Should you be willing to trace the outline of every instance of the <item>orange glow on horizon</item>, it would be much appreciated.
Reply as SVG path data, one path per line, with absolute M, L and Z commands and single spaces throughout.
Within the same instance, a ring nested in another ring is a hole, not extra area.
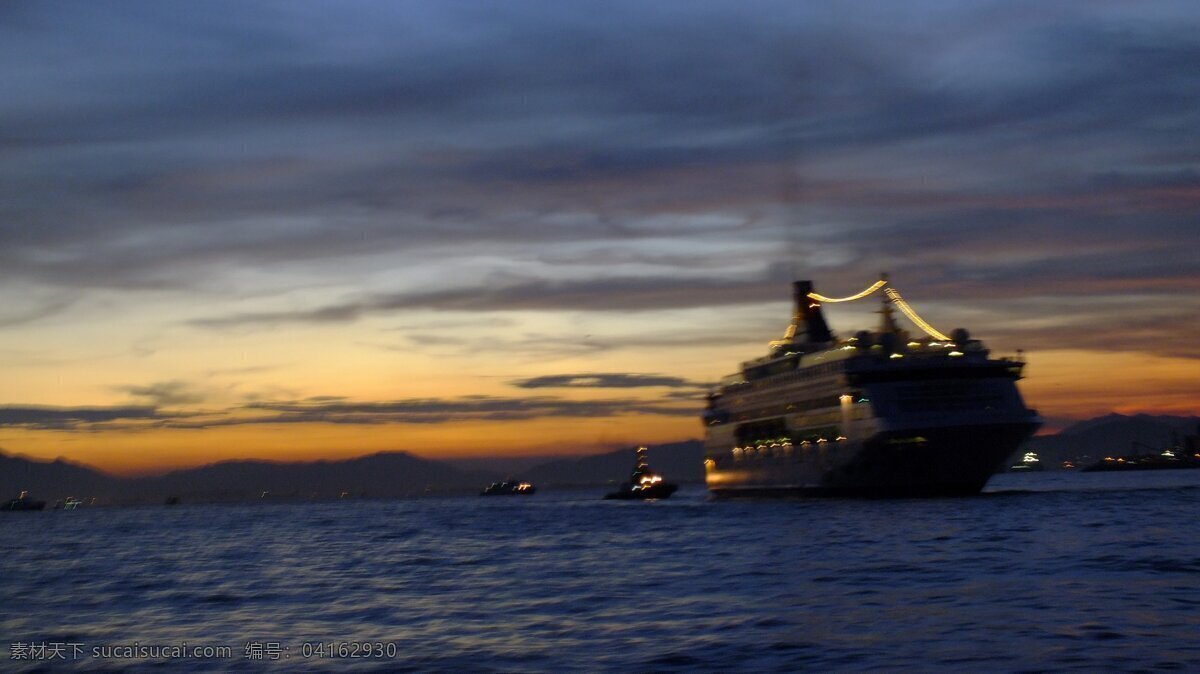
M 0 435 L 0 446 L 7 452 L 42 460 L 61 458 L 122 476 L 151 475 L 218 462 L 238 460 L 301 461 L 344 460 L 386 451 L 404 451 L 425 459 L 539 456 L 577 456 L 608 451 L 615 447 L 672 442 L 702 436 L 699 418 L 627 415 L 603 418 L 544 418 L 515 422 L 465 422 L 442 425 L 404 424 L 361 426 L 316 423 L 218 427 L 204 430 L 161 430 L 132 433 L 107 433 L 9 430 Z
M 426 459 L 537 456 L 576 456 L 603 452 L 619 446 L 651 445 L 703 437 L 698 408 L 695 416 L 635 414 L 590 417 L 548 416 L 519 420 L 477 420 L 430 423 L 301 423 L 218 425 L 201 429 L 85 430 L 33 430 L 11 427 L 0 431 L 0 451 L 43 460 L 62 458 L 120 475 L 148 475 L 228 460 L 310 461 L 347 459 L 384 451 L 404 451 Z M 1028 403 L 1049 419 L 1080 420 L 1114 412 L 1193 415 L 1200 395 L 1200 360 L 1135 353 L 1058 350 L 1031 353 L 1021 389 Z M 590 400 L 614 395 L 612 390 L 555 391 L 574 400 Z M 628 398 L 662 404 L 660 396 L 645 392 Z M 469 380 L 457 380 L 449 390 L 466 391 Z M 572 371 L 600 371 L 574 363 L 564 367 Z M 695 380 L 714 380 L 714 372 L 699 372 Z M 514 394 L 535 397 L 548 394 L 530 391 Z M 692 363 L 712 364 L 710 358 L 693 358 Z

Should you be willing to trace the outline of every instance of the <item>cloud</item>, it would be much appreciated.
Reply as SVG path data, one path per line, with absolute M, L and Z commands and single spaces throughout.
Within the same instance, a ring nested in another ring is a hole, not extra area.
M 101 427 L 112 422 L 151 422 L 161 419 L 155 407 L 74 407 L 20 406 L 14 405 L 0 407 L 0 427 L 16 427 L 33 430 L 87 430 Z
M 445 424 L 469 421 L 517 421 L 551 417 L 588 418 L 641 414 L 671 416 L 695 416 L 699 409 L 693 405 L 681 405 L 669 399 L 659 402 L 627 398 L 591 400 L 573 400 L 552 396 L 514 397 L 484 396 L 466 396 L 458 398 L 421 398 L 380 401 L 356 401 L 337 396 L 317 396 L 294 401 L 260 401 L 218 410 L 167 411 L 151 407 L 102 407 L 74 408 L 31 406 L 0 406 L 0 426 L 36 430 L 92 432 L 101 431 L 141 431 L 153 429 L 195 430 L 227 426 L 301 424 L 377 425 L 388 424 Z
M 856 289 L 885 269 L 918 307 L 981 308 L 1000 339 L 1034 348 L 1056 342 L 1062 328 L 1093 348 L 1196 353 L 1186 341 L 1200 308 L 1195 260 L 1195 214 L 1200 211 L 1199 68 L 1200 11 L 1192 4 L 979 2 L 857 6 L 769 0 L 750 11 L 734 2 L 477 3 L 236 3 L 177 6 L 133 1 L 116 13 L 100 6 L 9 2 L 0 32 L 0 289 L 11 302 L 0 314 L 0 331 L 17 339 L 52 319 L 66 326 L 94 307 L 156 328 L 180 321 L 205 329 L 341 326 L 377 317 L 406 318 L 422 312 L 652 312 L 786 302 L 792 270 L 826 288 Z M 702 325 L 678 335 L 598 336 L 587 343 L 545 332 L 524 339 L 503 328 L 487 338 L 497 350 L 568 354 L 644 346 L 728 343 L 734 328 Z M 198 404 L 203 393 L 178 381 L 121 387 L 153 407 Z M 402 336 L 413 349 L 475 349 L 480 343 L 436 322 Z M 1112 300 L 1110 314 L 1079 307 L 1092 297 Z M 299 411 L 258 409 L 259 417 L 304 418 Z M 166 299 L 175 312 L 156 312 L 152 300 Z M 195 419 L 159 418 L 154 423 L 200 423 Z
M 647 387 L 692 388 L 702 385 L 679 377 L 630 373 L 581 373 L 577 374 L 549 375 L 515 380 L 508 383 L 519 388 L 630 388 Z
M 309 423 L 314 422 L 348 424 L 416 423 L 421 424 L 451 423 L 465 421 L 511 421 L 550 417 L 605 417 L 629 414 L 652 414 L 672 416 L 688 416 L 698 414 L 696 409 L 631 399 L 611 399 L 579 401 L 547 396 L 527 397 L 467 396 L 462 398 L 444 399 L 434 398 L 371 402 L 310 400 L 289 402 L 253 403 L 245 409 L 275 413 L 252 423 Z
M 510 2 L 503 11 L 451 2 L 432 7 L 225 6 L 224 12 L 167 10 L 153 3 L 134 3 L 122 15 L 45 5 L 14 10 L 0 40 L 11 94 L 0 109 L 12 158 L 0 166 L 8 191 L 0 238 L 4 275 L 71 287 L 178 288 L 217 282 L 228 266 L 258 268 L 304 260 L 329 261 L 470 241 L 529 242 L 549 246 L 590 237 L 620 240 L 638 232 L 629 224 L 673 210 L 727 206 L 739 213 L 800 199 L 807 214 L 840 207 L 844 220 L 861 203 L 885 211 L 932 187 L 951 201 L 974 183 L 1059 191 L 1081 175 L 1140 173 L 1186 176 L 1200 159 L 1156 161 L 1154 153 L 1181 152 L 1176 133 L 1200 121 L 1185 92 L 1196 90 L 1196 12 L 1181 6 L 1132 15 L 1118 3 L 1078 9 L 986 4 L 964 8 L 937 5 L 909 12 L 769 3 L 750 13 L 731 3 L 688 4 L 685 12 L 616 2 L 584 21 L 580 10 Z M 598 216 L 566 227 L 535 217 L 567 208 Z M 332 307 L 307 319 L 337 321 L 354 307 Z M 897 239 L 905 224 L 888 217 L 880 238 Z M 862 180 L 857 190 L 826 191 L 851 176 Z M 1066 218 L 1072 228 L 1087 228 L 1084 216 Z
M 56 291 L 41 292 L 36 288 L 25 287 L 13 288 L 14 292 L 9 295 L 4 308 L 0 312 L 0 329 L 29 323 L 58 314 L 71 307 L 78 300 L 77 296 Z
M 417 309 L 456 311 L 580 310 L 603 311 L 641 311 L 774 301 L 788 296 L 788 282 L 775 271 L 770 271 L 777 279 L 758 278 L 740 281 L 706 278 L 683 279 L 670 277 L 604 278 L 574 281 L 552 281 L 541 279 L 519 279 L 499 280 L 474 287 L 367 296 L 309 310 L 246 313 L 191 320 L 192 325 L 209 328 L 296 323 L 350 323 L 370 315 Z
M 114 388 L 118 391 L 125 392 L 135 397 L 144 398 L 155 407 L 167 406 L 191 405 L 203 402 L 207 397 L 204 392 L 187 382 L 176 380 L 155 383 L 143 386 L 119 386 Z

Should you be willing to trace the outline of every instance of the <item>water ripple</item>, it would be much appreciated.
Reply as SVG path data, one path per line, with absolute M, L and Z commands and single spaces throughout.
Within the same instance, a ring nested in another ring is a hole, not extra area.
M 225 645 L 233 657 L 220 660 L 81 660 L 54 665 L 93 671 L 230 671 L 351 669 L 361 671 L 780 671 L 839 669 L 990 671 L 1200 670 L 1200 582 L 1200 526 L 1190 514 L 1200 503 L 1200 489 L 1173 476 L 1139 477 L 1141 489 L 1122 484 L 1119 475 L 1072 485 L 1059 476 L 1030 476 L 978 498 L 876 502 L 804 499 L 766 502 L 709 501 L 700 489 L 685 489 L 669 501 L 650 504 L 604 503 L 591 492 L 546 492 L 517 502 L 478 498 L 108 509 L 16 514 L 0 518 L 0 532 L 9 548 L 0 565 L 0 618 L 6 669 L 36 671 L 38 663 L 7 660 L 13 642 Z M 377 641 L 396 645 L 394 659 L 302 658 L 303 643 Z M 246 641 L 286 645 L 290 656 L 267 663 L 243 658 Z

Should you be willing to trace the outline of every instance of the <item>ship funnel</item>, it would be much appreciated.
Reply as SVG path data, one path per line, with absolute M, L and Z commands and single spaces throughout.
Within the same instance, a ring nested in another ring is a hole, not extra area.
M 819 302 L 809 297 L 814 291 L 812 281 L 805 280 L 793 282 L 794 308 L 792 322 L 788 332 L 791 337 L 792 342 L 823 343 L 833 341 L 833 335 L 824 318 Z

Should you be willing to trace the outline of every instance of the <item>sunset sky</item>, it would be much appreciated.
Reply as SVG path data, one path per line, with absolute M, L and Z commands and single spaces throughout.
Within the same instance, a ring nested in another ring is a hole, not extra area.
M 33 457 L 63 457 L 115 472 L 150 472 L 232 458 L 315 459 L 403 449 L 431 458 L 582 453 L 701 437 L 698 413 L 706 386 L 764 351 L 788 324 L 790 280 L 807 277 L 830 296 L 855 293 L 885 271 L 921 315 L 943 331 L 965 326 L 1001 355 L 1024 349 L 1030 362 L 1022 389 L 1052 429 L 1107 412 L 1197 414 L 1200 378 L 1200 6 L 1193 2 L 425 2 L 238 2 L 9 2 L 0 6 L 0 449 Z M 833 328 L 845 334 L 875 322 L 872 302 L 825 307 Z

